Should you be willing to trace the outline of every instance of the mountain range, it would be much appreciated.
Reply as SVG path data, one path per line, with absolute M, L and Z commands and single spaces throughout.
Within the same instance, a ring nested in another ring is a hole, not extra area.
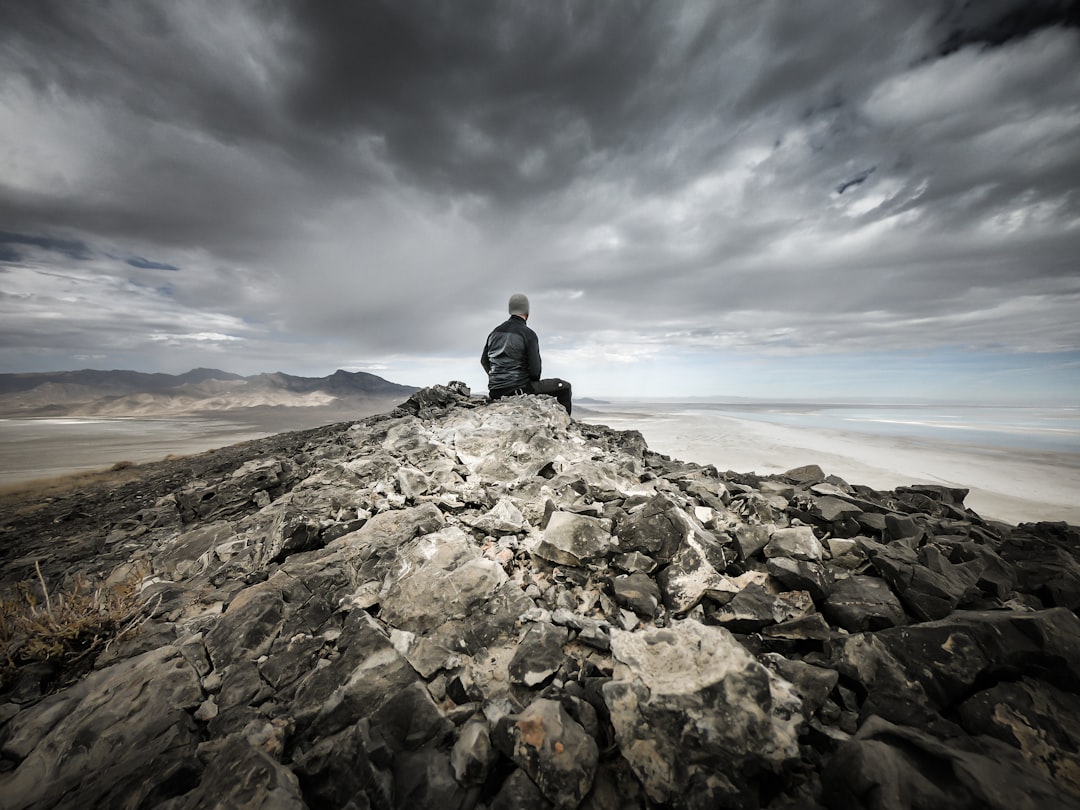
M 325 377 L 301 377 L 278 372 L 244 376 L 216 369 L 199 368 L 177 375 L 120 370 L 87 370 L 56 372 L 0 374 L 0 416 L 11 417 L 106 416 L 163 416 L 262 408 L 313 408 L 360 407 L 370 412 L 372 406 L 390 406 L 417 391 L 416 387 L 393 383 L 370 373 L 339 370 Z

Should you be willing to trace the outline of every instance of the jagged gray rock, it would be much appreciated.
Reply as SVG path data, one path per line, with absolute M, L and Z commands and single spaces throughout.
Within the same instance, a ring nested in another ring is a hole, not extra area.
M 926 621 L 944 618 L 961 603 L 980 579 L 984 566 L 978 561 L 953 565 L 933 546 L 924 546 L 916 552 L 900 541 L 887 545 L 861 539 L 860 545 L 868 554 L 874 566 L 889 583 L 909 612 L 917 618 Z
M 564 511 L 557 511 L 550 516 L 539 543 L 533 548 L 533 554 L 550 562 L 572 566 L 578 566 L 601 559 L 611 553 L 613 546 L 610 528 L 602 519 Z
M 175 646 L 165 646 L 91 674 L 75 685 L 12 717 L 5 729 L 4 756 L 19 761 L 19 767 L 0 779 L 0 790 L 5 808 L 110 806 L 169 798 L 158 793 L 159 785 L 193 768 L 199 737 L 195 722 L 188 713 L 202 702 L 204 694 L 195 671 Z
M 945 741 L 919 730 L 893 725 L 879 718 L 870 718 L 852 741 L 844 744 L 830 762 L 824 777 L 824 790 L 829 806 L 846 810 L 907 810 L 914 807 L 978 807 L 993 810 L 1066 810 L 1077 806 L 1076 795 L 1057 786 L 1013 748 L 994 739 L 957 738 Z
M 568 639 L 568 631 L 564 628 L 556 626 L 548 622 L 540 622 L 530 625 L 519 645 L 509 665 L 508 673 L 512 681 L 530 687 L 542 684 L 558 671 L 564 660 L 563 648 Z
M 617 663 L 613 678 L 602 689 L 620 747 L 653 801 L 667 802 L 680 795 L 689 804 L 704 806 L 706 802 L 731 803 L 746 789 L 741 774 L 760 768 L 779 770 L 799 756 L 794 716 L 800 712 L 800 702 L 785 683 L 774 678 L 728 631 L 687 619 L 665 629 L 653 629 L 635 633 L 612 631 L 612 651 Z
M 1069 719 L 1080 713 L 1080 532 L 1061 523 L 1003 527 L 962 508 L 966 490 L 918 485 L 883 494 L 827 475 L 814 465 L 765 478 L 679 462 L 649 451 L 640 434 L 571 420 L 552 399 L 519 396 L 487 404 L 453 383 L 420 391 L 395 411 L 299 438 L 288 452 L 254 456 L 221 473 L 183 481 L 108 528 L 107 539 L 111 581 L 118 581 L 141 560 L 153 570 L 143 584 L 144 622 L 101 654 L 88 675 L 46 697 L 51 668 L 23 664 L 0 698 L 0 806 L 7 808 L 159 806 L 175 809 L 215 806 L 366 808 L 668 807 L 897 807 L 924 799 L 964 806 L 1075 806 L 1080 798 L 1080 736 Z
M 495 738 L 499 748 L 525 771 L 547 799 L 559 808 L 576 808 L 590 791 L 599 759 L 599 753 L 596 741 L 586 733 L 585 729 L 566 712 L 558 701 L 538 698 L 521 712 L 504 716 L 496 723 Z
M 872 576 L 854 575 L 835 582 L 822 606 L 822 611 L 830 622 L 851 632 L 860 632 L 907 624 L 907 619 L 900 602 L 884 580 Z
M 649 620 L 655 616 L 661 602 L 661 594 L 659 588 L 654 580 L 643 572 L 637 572 L 626 575 L 618 575 L 611 580 L 614 598 L 617 603 L 626 607 Z
M 735 596 L 739 589 L 730 579 L 720 572 L 726 568 L 726 559 L 723 549 L 712 536 L 699 527 L 693 525 L 683 539 L 678 551 L 672 557 L 669 565 L 658 573 L 657 580 L 665 605 L 675 615 L 684 615 L 695 607 L 707 596 L 721 603 Z

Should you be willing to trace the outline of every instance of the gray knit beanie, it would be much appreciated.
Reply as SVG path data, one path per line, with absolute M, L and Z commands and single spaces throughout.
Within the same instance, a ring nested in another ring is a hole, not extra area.
M 509 314 L 514 315 L 519 315 L 528 316 L 530 309 L 529 300 L 524 294 L 516 293 L 509 298 Z

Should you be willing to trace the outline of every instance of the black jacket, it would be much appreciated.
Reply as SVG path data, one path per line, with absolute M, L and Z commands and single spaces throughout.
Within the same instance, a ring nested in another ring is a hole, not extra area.
M 481 363 L 488 376 L 489 390 L 511 389 L 524 386 L 541 378 L 541 362 L 537 335 L 526 324 L 524 318 L 514 315 L 493 330 L 487 339 L 481 358 Z

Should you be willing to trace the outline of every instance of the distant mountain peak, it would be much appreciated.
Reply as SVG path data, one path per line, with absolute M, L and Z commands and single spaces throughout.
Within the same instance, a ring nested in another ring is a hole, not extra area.
M 247 376 L 201 366 L 179 375 L 118 370 L 107 371 L 91 370 L 13 374 L 0 374 L 0 414 L 11 416 L 94 414 L 118 416 L 135 415 L 145 416 L 225 410 L 266 406 L 287 407 L 311 407 L 332 402 L 343 404 L 381 398 L 407 397 L 416 391 L 416 387 L 394 383 L 367 372 L 338 370 L 325 377 L 301 377 L 278 371 Z

